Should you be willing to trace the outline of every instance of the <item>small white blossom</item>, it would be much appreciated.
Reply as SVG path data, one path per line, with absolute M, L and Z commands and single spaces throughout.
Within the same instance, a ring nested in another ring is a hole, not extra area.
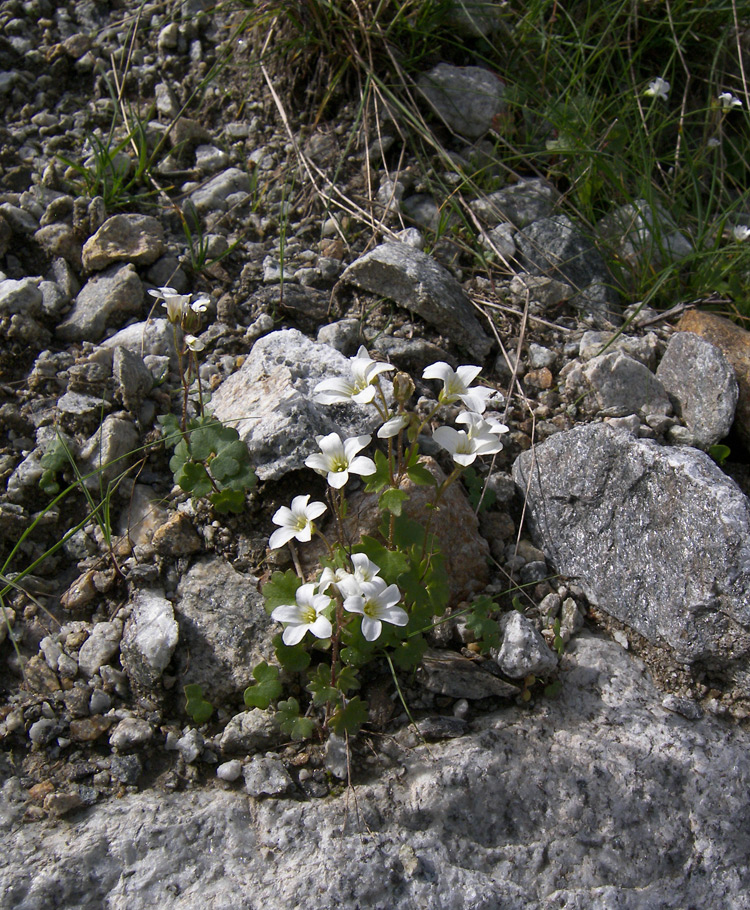
M 378 438 L 385 439 L 396 436 L 401 430 L 408 426 L 409 420 L 406 415 L 397 415 L 388 419 L 380 428 L 377 432 Z
M 722 109 L 726 111 L 742 107 L 742 101 L 729 92 L 723 92 L 718 95 L 718 99 L 722 107 Z
M 186 334 L 183 338 L 188 349 L 194 352 L 199 352 L 205 350 L 205 345 L 197 336 L 190 334 Z
M 360 553 L 351 555 L 351 561 L 354 567 L 354 571 L 350 572 L 342 568 L 334 570 L 328 567 L 324 568 L 320 578 L 319 591 L 326 591 L 332 583 L 344 597 L 352 596 L 361 594 L 361 583 L 369 582 L 379 577 L 380 568 L 364 554 Z
M 283 643 L 289 646 L 298 644 L 309 629 L 316 638 L 326 639 L 331 637 L 333 631 L 331 622 L 322 612 L 331 605 L 331 600 L 326 594 L 314 594 L 315 587 L 314 583 L 300 585 L 295 594 L 296 604 L 292 605 L 282 605 L 275 608 L 271 615 L 272 619 L 280 622 L 287 623 L 282 636 Z
M 194 301 L 190 304 L 191 309 L 196 313 L 201 314 L 207 310 L 210 303 L 210 298 L 205 295 L 201 295 Z
M 433 438 L 438 444 L 449 452 L 456 463 L 465 467 L 473 463 L 478 455 L 496 454 L 503 448 L 502 443 L 498 437 L 503 433 L 508 432 L 508 428 L 496 420 L 486 421 L 480 415 L 473 412 L 466 412 L 458 416 L 457 421 L 468 425 L 468 430 L 456 430 L 450 427 L 439 427 L 433 434 Z
M 750 227 L 746 225 L 736 225 L 733 230 L 733 235 L 736 241 L 742 242 L 750 238 Z
M 671 87 L 669 82 L 668 82 L 661 77 L 658 77 L 649 83 L 648 88 L 643 92 L 646 96 L 659 98 L 666 101 Z
M 487 399 L 494 393 L 492 389 L 481 387 L 470 388 L 470 384 L 481 373 L 481 366 L 460 366 L 454 371 L 447 363 L 437 362 L 427 367 L 422 374 L 424 379 L 440 379 L 443 383 L 443 388 L 439 395 L 439 402 L 444 405 L 453 403 L 459 399 L 465 404 L 468 409 L 481 414 L 486 408 Z
M 383 621 L 398 626 L 405 626 L 408 622 L 408 615 L 406 611 L 395 605 L 401 600 L 401 593 L 395 584 L 387 585 L 383 579 L 376 577 L 371 581 L 361 582 L 360 589 L 361 593 L 347 597 L 344 601 L 344 609 L 350 612 L 362 614 L 361 628 L 364 638 L 368 641 L 375 641 L 381 634 Z
M 271 536 L 269 540 L 270 549 L 276 549 L 284 545 L 293 538 L 301 542 L 307 542 L 311 539 L 314 528 L 313 521 L 326 511 L 326 505 L 321 502 L 308 503 L 310 495 L 299 495 L 292 500 L 291 509 L 285 506 L 280 507 L 274 515 L 272 521 L 280 526 Z
M 368 444 L 372 438 L 368 435 L 353 437 L 343 441 L 337 432 L 324 436 L 318 436 L 316 440 L 322 453 L 308 456 L 304 464 L 322 475 L 326 475 L 328 484 L 335 489 L 341 489 L 348 481 L 350 472 L 364 476 L 368 476 L 376 472 L 375 463 L 368 457 L 356 454 Z
M 712 137 L 707 140 L 707 147 L 712 148 L 717 148 L 721 146 L 721 142 L 717 137 Z
M 372 360 L 363 345 L 360 347 L 356 355 L 350 358 L 352 365 L 352 379 L 348 380 L 343 378 L 324 380 L 315 387 L 314 394 L 314 401 L 323 404 L 330 404 L 354 401 L 360 404 L 372 403 L 376 393 L 375 380 L 381 373 L 395 369 L 392 365 Z

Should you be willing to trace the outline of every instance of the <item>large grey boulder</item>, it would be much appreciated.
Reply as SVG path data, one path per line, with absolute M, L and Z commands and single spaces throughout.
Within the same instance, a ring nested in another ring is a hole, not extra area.
M 689 447 L 663 447 L 602 424 L 590 424 L 557 434 L 517 458 L 512 471 L 519 491 L 528 491 L 526 509 L 532 535 L 558 573 L 576 578 L 591 602 L 650 639 L 670 646 L 680 661 L 698 662 L 750 692 L 750 675 L 745 668 L 750 650 L 750 502 L 706 454 Z
M 80 811 L 64 823 L 21 823 L 27 793 L 15 777 L 6 784 L 0 802 L 0 888 L 7 910 L 99 910 L 103 907 L 166 910 L 283 908 L 385 910 L 496 910 L 547 910 L 595 908 L 682 910 L 688 907 L 750 909 L 750 833 L 746 822 L 750 781 L 750 732 L 707 716 L 693 721 L 667 711 L 642 665 L 615 643 L 584 635 L 577 638 L 565 656 L 561 694 L 530 709 L 504 708 L 474 721 L 467 736 L 411 747 L 388 740 L 388 759 L 368 764 L 366 780 L 358 782 L 360 766 L 354 759 L 356 807 L 349 792 L 323 799 L 248 797 L 239 781 L 230 792 L 222 782 L 210 789 L 175 792 L 143 790 Z
M 406 244 L 389 242 L 380 245 L 355 261 L 343 272 L 341 281 L 351 283 L 372 293 L 395 300 L 398 304 L 418 315 L 431 324 L 440 332 L 481 361 L 487 356 L 492 343 L 475 316 L 471 302 L 457 280 L 441 265 L 428 255 Z
M 379 424 L 375 407 L 352 404 L 323 405 L 313 402 L 314 387 L 323 380 L 340 377 L 351 378 L 351 362 L 338 351 L 328 345 L 315 343 L 294 328 L 270 333 L 256 342 L 240 370 L 225 380 L 212 397 L 211 405 L 215 416 L 235 428 L 248 447 L 255 471 L 262 480 L 275 479 L 290 471 L 302 468 L 307 456 L 319 451 L 315 436 L 338 432 L 343 437 L 372 434 Z

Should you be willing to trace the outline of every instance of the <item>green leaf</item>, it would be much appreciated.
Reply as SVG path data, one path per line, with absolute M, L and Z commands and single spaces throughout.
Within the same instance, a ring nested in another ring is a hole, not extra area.
M 376 450 L 374 456 L 374 461 L 376 466 L 376 470 L 374 474 L 368 475 L 364 478 L 366 483 L 366 490 L 369 492 L 377 492 L 384 487 L 389 485 L 391 481 L 391 475 L 388 458 L 380 450 Z
M 394 525 L 394 543 L 399 549 L 406 550 L 412 547 L 422 548 L 425 540 L 426 529 L 418 522 L 409 518 L 405 515 L 401 515 L 396 518 Z
M 248 708 L 255 707 L 265 709 L 282 694 L 282 689 L 278 668 L 269 665 L 264 661 L 257 665 L 251 673 L 257 682 L 245 689 L 243 697 L 245 704 Z
M 731 451 L 729 447 L 723 444 L 713 444 L 708 449 L 708 455 L 718 464 L 722 466 L 731 453 Z
M 415 635 L 399 645 L 394 651 L 392 657 L 394 664 L 401 669 L 410 669 L 414 667 L 419 663 L 428 647 L 428 644 L 422 635 Z
M 367 702 L 362 702 L 359 696 L 355 696 L 345 706 L 338 709 L 331 718 L 330 725 L 333 730 L 337 735 L 341 736 L 346 733 L 355 734 L 368 719 Z
M 296 592 L 303 582 L 293 570 L 289 569 L 284 573 L 278 571 L 274 572 L 270 579 L 263 588 L 262 593 L 266 601 L 265 606 L 266 610 L 270 615 L 276 607 L 283 605 L 296 605 Z
M 210 471 L 215 480 L 219 483 L 223 483 L 229 478 L 235 476 L 238 472 L 240 467 L 237 460 L 223 453 L 213 458 L 210 463 Z
M 300 672 L 306 669 L 309 665 L 311 661 L 311 657 L 303 643 L 293 646 L 288 646 L 283 643 L 282 635 L 278 634 L 273 638 L 273 642 L 277 659 L 284 669 L 290 672 Z
M 544 695 L 549 698 L 554 698 L 558 696 L 562 688 L 561 680 L 557 679 L 545 686 L 544 691 Z
M 390 550 L 371 537 L 363 535 L 360 544 L 354 548 L 354 552 L 363 552 L 380 568 L 380 576 L 389 583 L 395 583 L 398 576 L 408 568 L 408 559 L 404 553 Z M 396 522 L 400 521 L 397 517 Z
M 213 489 L 204 465 L 200 463 L 186 462 L 175 473 L 174 477 L 175 481 L 183 491 L 190 492 L 197 497 L 207 496 Z M 177 457 L 176 454 L 170 462 L 170 468 Z
M 462 473 L 462 479 L 467 489 L 468 498 L 471 505 L 475 511 L 479 505 L 480 512 L 490 509 L 494 504 L 496 500 L 496 495 L 494 491 L 488 488 L 482 497 L 485 483 L 484 480 L 473 467 L 469 466 Z
M 401 516 L 403 503 L 408 500 L 409 496 L 406 492 L 396 488 L 389 488 L 382 493 L 379 499 L 379 505 L 382 511 L 387 511 L 392 513 L 397 516 Z
M 437 480 L 431 472 L 422 465 L 418 464 L 407 468 L 407 475 L 412 482 L 418 485 L 426 485 L 437 486 Z
M 189 716 L 198 724 L 203 724 L 210 718 L 213 712 L 213 707 L 208 701 L 203 698 L 203 694 L 202 687 L 198 684 L 189 684 L 184 686 L 184 691 L 186 699 L 186 704 L 185 709 Z
M 294 741 L 301 741 L 310 737 L 315 726 L 313 718 L 299 717 L 299 704 L 295 698 L 291 697 L 287 700 L 279 702 L 275 720 L 282 731 Z
M 226 489 L 219 492 L 212 493 L 209 499 L 216 511 L 220 514 L 227 514 L 229 511 L 237 515 L 243 511 L 245 504 L 245 493 L 241 490 L 232 490 Z
M 360 688 L 360 683 L 357 677 L 356 670 L 351 666 L 345 666 L 340 668 L 337 676 L 336 683 L 338 688 L 342 693 L 346 693 L 351 690 Z
M 496 611 L 497 607 L 491 599 L 483 595 L 475 600 L 467 617 L 466 625 L 474 634 L 480 645 L 481 653 L 487 653 L 490 649 L 499 647 L 501 638 L 499 623 L 489 614 Z
M 307 689 L 313 696 L 313 703 L 316 707 L 327 703 L 334 704 L 338 703 L 341 698 L 341 693 L 339 689 L 331 685 L 331 669 L 329 665 L 321 664 L 316 667 L 315 672 L 311 676 Z

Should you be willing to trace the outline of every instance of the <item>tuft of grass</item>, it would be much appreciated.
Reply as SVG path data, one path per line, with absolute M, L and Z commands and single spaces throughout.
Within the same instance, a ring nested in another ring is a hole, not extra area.
M 243 28 L 252 32 L 256 56 L 282 119 L 292 139 L 288 112 L 273 84 L 285 71 L 294 103 L 312 123 L 337 113 L 336 104 L 357 102 L 356 122 L 346 148 L 370 141 L 380 133 L 384 110 L 392 119 L 406 155 L 418 157 L 445 212 L 499 186 L 526 176 L 544 176 L 562 193 L 561 209 L 592 235 L 610 263 L 615 282 L 626 297 L 656 306 L 671 306 L 676 301 L 728 299 L 740 314 L 750 318 L 750 242 L 737 241 L 732 228 L 750 223 L 750 203 L 745 192 L 750 178 L 750 96 L 741 45 L 747 26 L 735 0 L 663 0 L 571 0 L 515 0 L 493 5 L 500 22 L 491 40 L 459 37 L 452 25 L 452 3 L 385 0 L 245 1 Z M 487 136 L 494 146 L 491 163 L 475 166 L 455 162 L 456 139 L 431 121 L 419 99 L 415 76 L 440 61 L 485 66 L 504 82 L 506 107 Z M 303 171 L 328 209 L 337 209 L 388 236 L 389 230 L 367 205 L 345 196 L 297 149 Z M 605 237 L 599 224 L 625 206 L 634 206 L 651 219 L 635 256 L 623 255 L 619 235 Z M 468 214 L 453 227 L 443 221 L 432 242 L 447 234 L 468 252 L 478 247 Z M 648 92 L 657 77 L 670 85 L 666 99 Z M 458 172 L 460 185 L 441 185 L 440 172 Z M 719 98 L 725 92 L 742 103 L 727 108 Z M 675 255 L 674 231 L 682 235 L 680 257 Z M 479 258 L 475 266 L 484 271 L 489 264 Z

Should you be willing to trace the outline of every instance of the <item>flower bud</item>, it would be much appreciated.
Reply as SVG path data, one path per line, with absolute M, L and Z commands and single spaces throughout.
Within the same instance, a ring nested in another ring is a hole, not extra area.
M 415 385 L 411 377 L 406 372 L 398 371 L 393 378 L 393 389 L 395 400 L 400 404 L 405 406 L 415 391 Z

